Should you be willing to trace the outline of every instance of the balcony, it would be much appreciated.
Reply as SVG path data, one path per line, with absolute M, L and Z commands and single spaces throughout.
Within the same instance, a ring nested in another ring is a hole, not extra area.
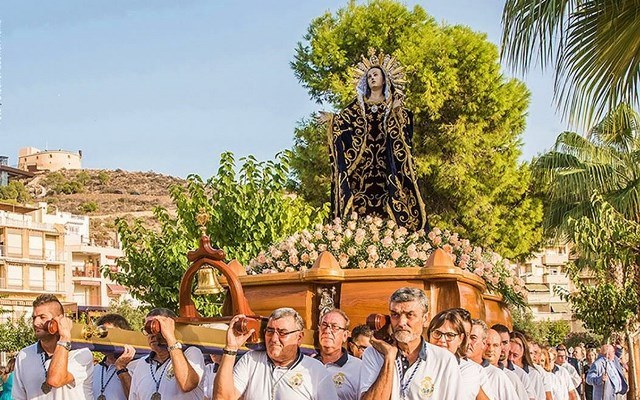
M 75 278 L 102 278 L 98 267 L 88 264 L 84 264 L 83 268 L 75 265 L 73 270 L 72 275 Z
M 554 274 L 550 274 L 548 273 L 543 276 L 543 283 L 548 284 L 555 284 L 568 285 L 570 281 L 568 277 L 564 274 L 560 273 Z
M 569 260 L 568 254 L 561 254 L 547 253 L 542 256 L 542 263 L 548 266 L 553 265 L 557 265 L 561 266 L 567 264 Z
M 4 291 L 41 293 L 48 292 L 64 292 L 64 282 L 50 282 L 31 280 L 26 282 L 21 279 L 4 278 L 4 277 L 0 279 L 0 290 Z
M 23 220 L 11 218 L 0 214 L 0 226 L 14 227 L 19 228 L 26 228 L 40 230 L 48 231 L 57 233 L 53 224 L 44 223 L 36 222 L 28 220 Z
M 53 263 L 62 264 L 66 262 L 66 254 L 62 251 L 51 250 L 38 248 L 30 248 L 26 251 L 29 253 L 25 255 L 22 247 L 16 246 L 2 245 L 0 248 L 0 257 L 13 259 L 23 261 L 30 261 L 41 260 L 47 263 Z

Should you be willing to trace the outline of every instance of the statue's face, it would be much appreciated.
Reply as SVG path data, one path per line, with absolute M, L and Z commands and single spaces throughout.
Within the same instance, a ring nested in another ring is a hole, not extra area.
M 378 89 L 383 87 L 385 82 L 384 74 L 380 68 L 375 67 L 370 69 L 367 73 L 367 83 L 370 89 Z

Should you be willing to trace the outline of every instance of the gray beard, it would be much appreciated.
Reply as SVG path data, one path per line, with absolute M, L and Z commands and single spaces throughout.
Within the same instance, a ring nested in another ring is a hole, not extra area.
M 394 332 L 394 337 L 397 342 L 404 343 L 408 343 L 416 339 L 418 337 L 414 333 L 406 331 L 397 331 L 399 332 Z

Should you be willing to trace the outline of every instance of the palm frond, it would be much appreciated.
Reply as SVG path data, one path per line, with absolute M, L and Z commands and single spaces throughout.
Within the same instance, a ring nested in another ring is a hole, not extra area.
M 590 127 L 622 102 L 637 110 L 640 106 L 640 98 L 638 92 L 640 82 L 640 0 L 507 0 L 503 12 L 502 57 L 513 70 L 526 72 L 537 58 L 543 70 L 551 63 L 555 68 L 555 102 L 559 109 L 572 125 L 578 127 Z

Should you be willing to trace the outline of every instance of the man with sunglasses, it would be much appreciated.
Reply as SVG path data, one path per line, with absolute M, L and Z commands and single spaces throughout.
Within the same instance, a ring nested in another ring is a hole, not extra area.
M 350 321 L 347 315 L 341 309 L 333 309 L 322 316 L 318 329 L 319 333 L 319 355 L 318 359 L 323 363 L 330 374 L 340 400 L 357 400 L 360 377 L 360 371 L 362 362 L 359 358 L 349 355 L 344 346 L 348 339 L 349 335 L 349 327 Z
M 301 317 L 293 308 L 277 308 L 270 316 L 264 334 L 266 351 L 250 351 L 243 355 L 234 367 L 237 353 L 254 331 L 253 328 L 245 334 L 234 332 L 233 325 L 245 315 L 236 315 L 230 322 L 222 357 L 215 380 L 213 391 L 215 399 L 234 400 L 242 399 L 247 400 L 304 399 L 323 400 L 338 400 L 337 394 L 330 374 L 318 360 L 302 355 L 300 348 L 304 334 L 304 323 Z
M 370 341 L 373 334 L 372 330 L 365 324 L 354 327 L 348 340 L 348 349 L 351 355 L 360 359 L 361 359 L 363 355 L 365 350 L 371 345 Z

